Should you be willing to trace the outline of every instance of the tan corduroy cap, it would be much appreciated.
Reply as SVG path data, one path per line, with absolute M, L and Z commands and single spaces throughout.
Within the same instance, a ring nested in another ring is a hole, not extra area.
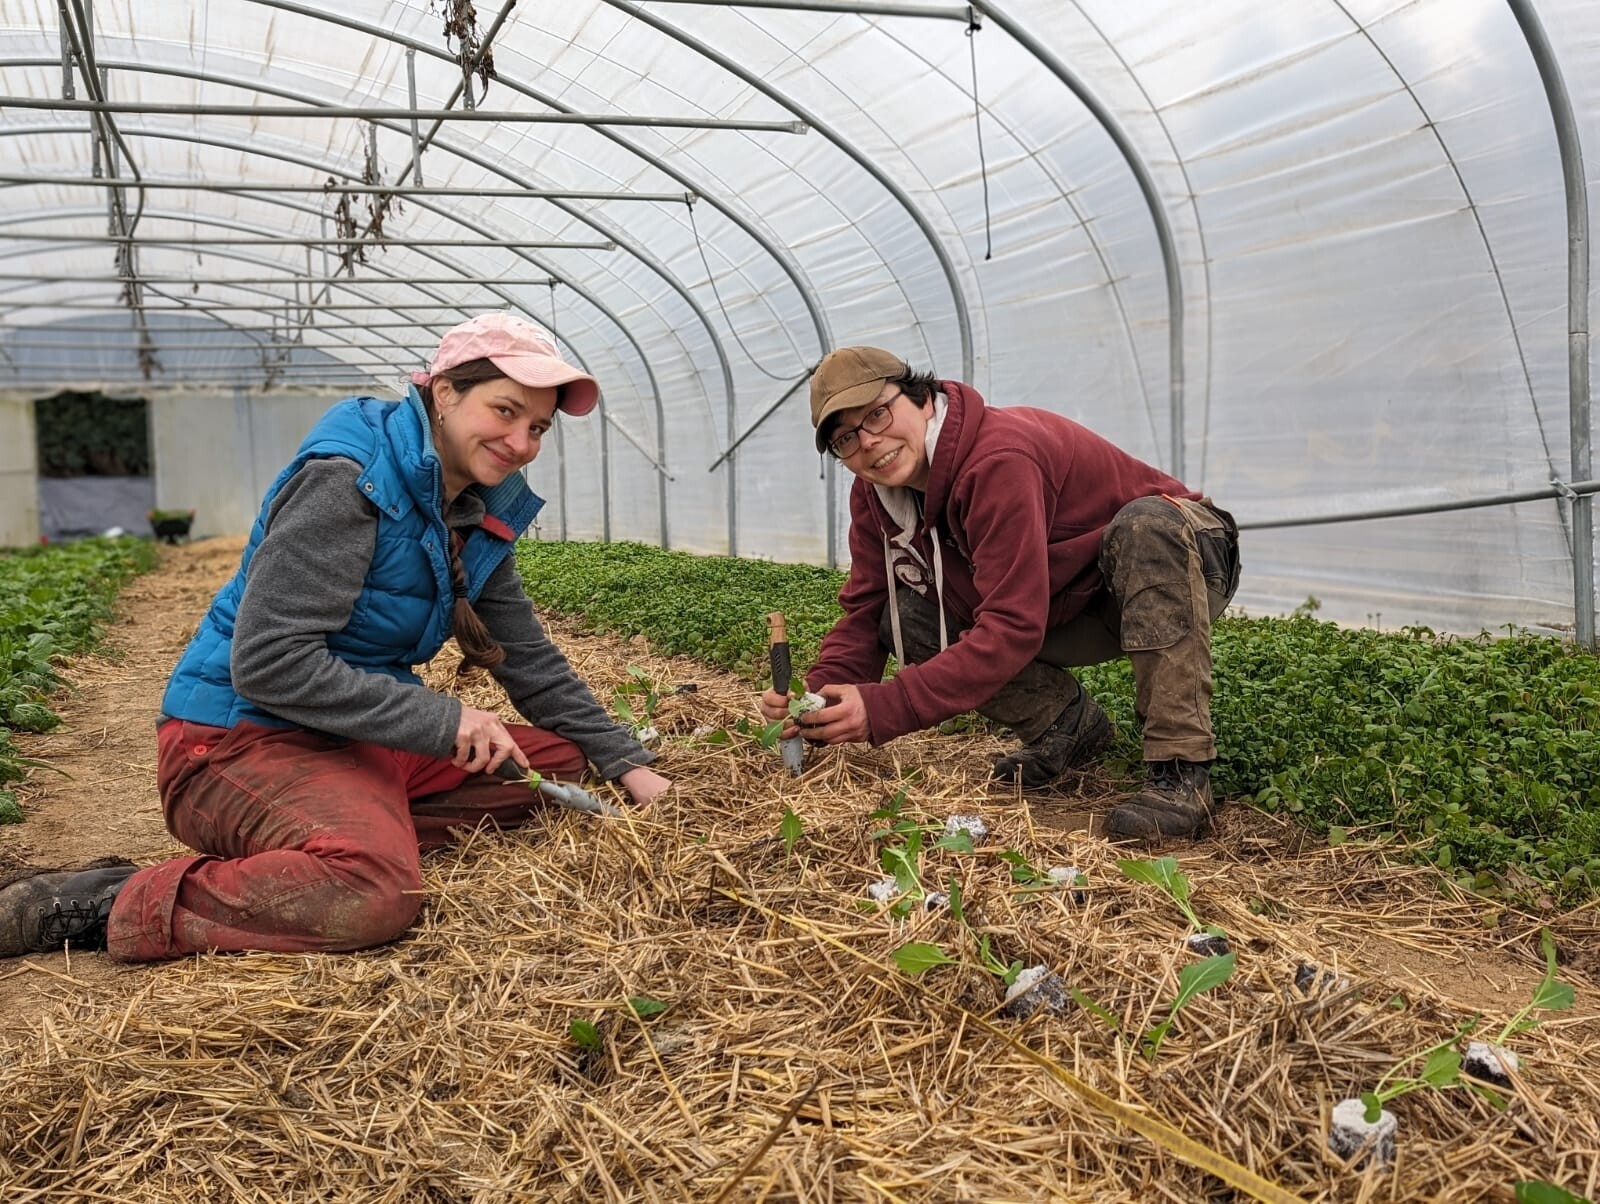
M 810 380 L 810 411 L 819 453 L 826 450 L 823 428 L 824 420 L 834 413 L 868 404 L 877 398 L 885 382 L 906 375 L 907 367 L 904 361 L 887 351 L 873 347 L 845 347 L 829 352 L 817 366 Z

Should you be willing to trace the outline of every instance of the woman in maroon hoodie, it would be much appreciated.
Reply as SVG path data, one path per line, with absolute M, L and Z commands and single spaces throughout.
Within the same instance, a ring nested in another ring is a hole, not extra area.
M 819 451 L 831 451 L 852 473 L 849 577 L 839 597 L 844 614 L 825 639 L 806 682 L 828 705 L 800 718 L 806 738 L 825 743 L 864 741 L 877 745 L 972 709 L 1011 728 L 1022 746 L 995 764 L 995 776 L 1036 789 L 1103 752 L 1113 733 L 1108 718 L 1067 669 L 1127 655 L 1132 663 L 1146 766 L 1145 787 L 1111 811 L 1107 827 L 1118 837 L 1194 836 L 1204 831 L 1213 810 L 1208 769 L 1216 754 L 1210 721 L 1212 620 L 1225 608 L 1238 583 L 1237 529 L 1231 517 L 1176 480 L 1060 415 L 1027 407 L 989 408 L 971 386 L 914 372 L 898 356 L 874 347 L 850 347 L 826 355 L 811 377 L 811 415 Z M 759 707 L 772 722 L 787 716 L 787 699 L 768 690 Z M 902 668 L 892 679 L 880 680 L 891 651 Z

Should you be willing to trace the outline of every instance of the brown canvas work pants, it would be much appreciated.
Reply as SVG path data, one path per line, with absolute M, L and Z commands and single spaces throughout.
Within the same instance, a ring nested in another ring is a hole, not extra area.
M 1128 656 L 1132 665 L 1145 759 L 1208 762 L 1217 756 L 1209 712 L 1212 693 L 1211 625 L 1231 601 L 1239 580 L 1237 529 L 1231 516 L 1207 503 L 1153 496 L 1131 501 L 1117 513 L 1102 535 L 1100 562 L 1105 584 L 1083 612 L 1061 627 L 1047 630 L 1040 654 L 978 710 L 984 716 L 1009 727 L 1025 743 L 1038 738 L 1076 697 L 1080 686 L 1069 668 Z M 938 616 L 933 603 L 910 589 L 898 591 L 903 647 L 912 664 L 938 653 Z M 893 648 L 887 613 L 880 625 L 880 641 Z

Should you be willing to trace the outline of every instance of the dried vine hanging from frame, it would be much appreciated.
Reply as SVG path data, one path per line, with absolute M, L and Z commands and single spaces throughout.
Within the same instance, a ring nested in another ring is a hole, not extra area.
M 446 48 L 451 49 L 462 72 L 465 86 L 469 87 L 473 75 L 479 79 L 485 96 L 490 80 L 497 78 L 492 47 L 486 45 L 478 25 L 476 5 L 470 0 L 430 0 L 429 11 L 443 17 Z M 456 42 L 460 49 L 452 49 L 451 42 Z M 470 108 L 472 98 L 469 94 L 468 99 Z
M 354 194 L 340 190 L 337 179 L 330 175 L 324 184 L 324 193 L 338 196 L 332 213 L 336 239 L 345 240 L 338 248 L 339 270 L 353 275 L 354 265 L 367 263 L 366 244 L 356 240 L 371 237 L 378 242 L 382 242 L 386 217 L 403 211 L 403 205 L 397 195 L 391 192 L 369 193 L 365 204 L 367 223 L 364 231 L 359 227 L 355 215 Z M 370 186 L 381 182 L 381 169 L 377 155 L 375 133 L 369 126 L 369 135 L 361 179 L 362 184 Z

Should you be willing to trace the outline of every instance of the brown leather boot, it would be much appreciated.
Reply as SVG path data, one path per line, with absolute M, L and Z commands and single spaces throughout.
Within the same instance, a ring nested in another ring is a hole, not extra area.
M 1044 733 L 994 764 L 993 777 L 1004 782 L 1020 779 L 1023 788 L 1034 789 L 1048 785 L 1068 769 L 1086 764 L 1101 754 L 1113 741 L 1114 729 L 1106 713 L 1080 686 L 1076 697 Z
M 1166 837 L 1193 838 L 1202 835 L 1208 827 L 1214 811 L 1208 763 L 1175 760 L 1146 761 L 1146 782 L 1142 789 L 1110 812 L 1107 821 L 1108 832 L 1115 838 L 1151 841 Z
M 101 950 L 106 949 L 106 924 L 117 893 L 136 870 L 131 864 L 73 872 L 47 873 L 21 879 L 0 891 L 0 956 L 17 956 L 28 953 L 56 951 L 69 944 L 76 949 Z

